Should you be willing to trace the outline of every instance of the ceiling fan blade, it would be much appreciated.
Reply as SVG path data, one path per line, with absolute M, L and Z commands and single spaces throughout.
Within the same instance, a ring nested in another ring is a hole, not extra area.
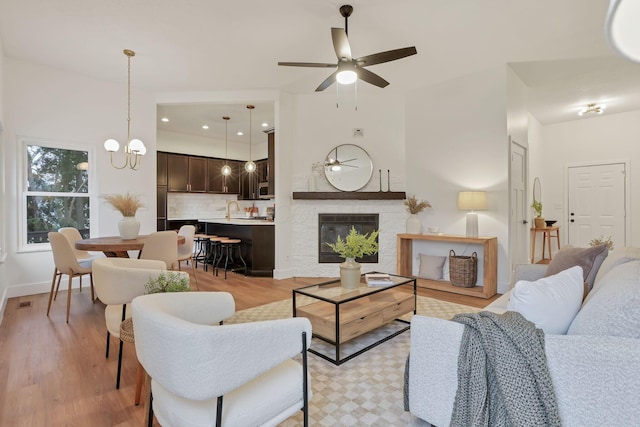
M 305 67 L 309 67 L 330 68 L 336 68 L 338 64 L 322 63 L 318 63 L 296 62 L 278 62 L 279 67 L 280 66 L 286 66 Z
M 340 163 L 344 163 L 356 160 L 358 160 L 357 158 L 354 158 L 346 160 L 341 160 Z
M 390 84 L 384 79 L 376 74 L 364 68 L 358 68 L 357 72 L 359 79 L 376 86 L 383 88 Z
M 328 77 L 317 87 L 315 91 L 323 91 L 334 83 L 336 79 L 337 70 L 336 70 Z
M 358 168 L 358 166 L 354 165 L 350 165 L 341 163 L 340 165 L 341 167 L 345 167 Z
M 415 47 L 408 47 L 404 48 L 386 51 L 373 54 L 358 58 L 355 60 L 359 66 L 368 66 L 378 64 L 395 60 L 403 58 L 409 56 L 417 54 L 417 51 Z
M 351 61 L 352 55 L 350 46 L 346 32 L 343 28 L 332 28 L 331 31 L 334 48 L 338 59 L 341 60 L 344 58 L 348 61 Z

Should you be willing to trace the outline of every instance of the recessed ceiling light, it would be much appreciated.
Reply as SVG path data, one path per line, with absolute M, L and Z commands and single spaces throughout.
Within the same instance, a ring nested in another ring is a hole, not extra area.
M 207 125 L 203 125 L 202 128 L 203 129 L 207 130 L 208 128 L 209 130 L 209 126 Z
M 587 106 L 579 111 L 578 114 L 580 116 L 591 114 L 598 114 L 598 115 L 603 113 L 605 108 L 606 108 L 606 105 L 602 104 L 598 105 L 595 103 L 589 103 Z
M 241 136 L 245 134 L 241 131 L 238 131 L 237 134 L 239 136 Z
M 169 118 L 165 117 L 164 117 L 160 119 L 162 120 L 160 121 L 165 122 L 169 122 Z
M 266 122 L 264 122 L 260 125 L 263 127 L 267 127 L 268 125 L 268 123 Z

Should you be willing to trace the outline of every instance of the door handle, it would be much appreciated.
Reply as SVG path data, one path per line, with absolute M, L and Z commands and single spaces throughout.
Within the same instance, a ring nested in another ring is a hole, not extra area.
M 574 219 L 570 219 L 570 222 L 573 223 L 576 221 Z
M 523 221 L 522 219 L 522 224 L 528 224 L 528 222 L 525 218 Z

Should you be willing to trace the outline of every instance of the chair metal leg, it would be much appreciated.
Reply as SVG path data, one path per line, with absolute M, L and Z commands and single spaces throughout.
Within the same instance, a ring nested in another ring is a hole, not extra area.
M 89 273 L 90 278 L 91 296 L 92 303 L 95 303 L 95 296 L 94 289 L 93 278 L 92 273 Z
M 216 421 L 216 427 L 221 427 L 222 423 L 222 416 L 223 400 L 223 396 L 219 396 L 217 399 Z
M 124 341 L 120 340 L 119 348 L 118 363 L 117 372 L 116 389 L 119 389 L 120 385 L 121 370 L 122 364 L 122 359 L 123 347 Z
M 62 277 L 62 272 L 58 271 L 58 278 L 54 295 L 53 300 L 55 301 L 57 297 L 58 292 Z
M 105 357 L 107 358 L 109 357 L 110 341 L 110 333 L 111 332 L 107 331 L 106 346 L 106 353 Z
M 307 351 L 307 336 L 306 332 L 302 332 L 302 350 L 303 372 L 303 423 L 304 427 L 308 427 L 309 423 L 308 418 L 308 382 Z

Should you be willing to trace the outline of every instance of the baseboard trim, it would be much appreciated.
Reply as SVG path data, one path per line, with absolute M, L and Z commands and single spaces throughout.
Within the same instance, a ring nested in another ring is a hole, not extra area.
M 288 269 L 274 269 L 273 272 L 273 278 L 281 280 L 281 279 L 285 279 L 294 277 L 294 269 L 290 268 L 286 268 Z
M 9 298 L 19 297 L 44 293 L 49 293 L 51 288 L 51 283 L 49 280 L 48 282 L 44 282 L 11 286 L 6 289 L 6 297 Z M 60 286 L 60 289 L 66 291 L 68 286 L 68 276 L 65 275 L 62 279 Z M 79 289 L 79 278 L 74 278 L 72 282 L 72 289 Z M 90 280 L 87 275 L 83 280 L 83 287 L 90 288 Z

